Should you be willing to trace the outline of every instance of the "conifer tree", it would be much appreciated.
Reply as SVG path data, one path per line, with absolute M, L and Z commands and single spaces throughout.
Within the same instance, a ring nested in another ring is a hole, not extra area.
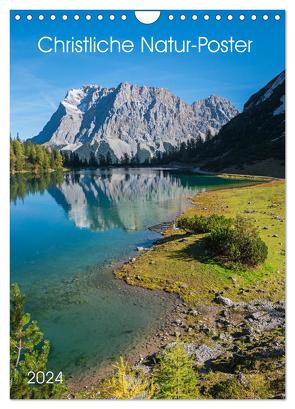
M 18 136 L 18 138 L 14 140 L 10 139 L 10 150 L 11 172 L 12 173 L 24 171 L 33 172 L 49 172 L 51 169 L 59 171 L 63 169 L 63 157 L 59 151 L 50 151 L 47 147 L 40 145 L 36 145 L 30 142 L 25 143 L 21 141 Z
M 156 397 L 159 399 L 197 399 L 201 397 L 196 385 L 196 374 L 193 368 L 193 362 L 179 341 L 177 340 L 175 346 L 167 347 L 163 354 L 160 358 L 160 362 L 155 370 L 155 382 L 157 386 L 157 390 Z
M 31 144 L 30 154 L 29 159 L 33 164 L 36 163 L 36 159 L 37 155 L 36 150 L 36 146 L 33 144 Z
M 112 158 L 110 153 L 108 150 L 106 157 L 106 164 L 107 166 L 112 165 Z
M 59 150 L 58 150 L 54 151 L 55 160 L 54 163 L 54 169 L 59 171 L 63 169 L 63 159 L 62 155 Z
M 63 161 L 63 164 L 66 168 L 69 164 L 69 155 L 67 151 L 65 151 L 61 152 L 61 153 Z M 52 158 L 52 155 L 51 156 Z
M 94 152 L 92 152 L 91 151 L 90 156 L 88 164 L 91 167 L 96 168 L 98 167 L 98 163 Z
M 50 167 L 51 169 L 55 169 L 55 158 L 54 151 L 52 151 L 50 155 Z
M 23 171 L 24 169 L 25 160 L 24 149 L 23 145 L 19 139 L 16 139 L 14 142 L 14 151 L 16 159 L 16 163 L 15 167 L 17 171 Z
M 106 166 L 106 160 L 104 156 L 102 155 L 100 155 L 99 158 L 99 166 L 102 167 Z
M 46 172 L 50 171 L 51 163 L 50 159 L 51 157 L 50 153 L 46 150 L 45 149 L 44 153 L 43 170 Z
M 101 393 L 101 397 L 108 399 L 124 399 L 128 400 L 133 399 L 148 399 L 152 397 L 154 393 L 154 388 L 152 382 L 146 374 L 141 371 L 137 371 L 133 369 L 126 363 L 122 357 L 121 357 L 119 362 L 114 366 L 114 372 L 111 378 L 104 383 Z
M 46 367 L 50 346 L 48 340 L 43 340 L 43 334 L 36 321 L 31 321 L 30 314 L 24 312 L 24 306 L 25 298 L 21 293 L 18 285 L 14 283 L 11 288 L 11 304 L 10 327 L 11 340 L 10 341 L 10 394 L 12 399 L 35 399 L 62 398 L 66 390 L 64 385 L 55 383 L 51 384 L 36 384 L 32 385 L 28 383 L 28 373 L 31 371 L 35 372 L 42 371 L 46 374 Z
M 44 152 L 41 145 L 36 145 L 36 161 L 38 168 L 39 171 L 41 171 L 43 167 L 44 161 Z
M 16 169 L 16 156 L 14 152 L 14 149 L 12 141 L 10 143 L 10 172 L 14 173 Z

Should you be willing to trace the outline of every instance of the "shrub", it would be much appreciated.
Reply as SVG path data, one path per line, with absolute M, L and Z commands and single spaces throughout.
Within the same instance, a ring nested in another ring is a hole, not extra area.
M 207 218 L 203 216 L 198 216 L 188 217 L 182 216 L 184 217 L 180 217 L 177 221 L 177 227 L 178 227 L 184 230 L 189 231 L 196 233 L 205 233 L 208 231 L 207 228 Z
M 265 378 L 262 374 L 248 374 L 243 376 L 244 381 L 240 382 L 236 377 L 221 382 L 213 387 L 211 391 L 214 398 L 217 399 L 268 399 L 272 397 L 272 393 L 269 382 Z
M 198 234 L 203 233 L 207 233 L 214 229 L 216 229 L 225 226 L 223 227 L 229 226 L 232 222 L 232 220 L 225 217 L 221 215 L 214 214 L 207 217 L 205 216 L 198 216 L 186 217 L 184 216 L 178 219 L 177 223 L 177 227 Z
M 227 260 L 225 261 L 238 262 L 250 266 L 254 266 L 265 261 L 268 253 L 268 249 L 266 245 L 259 236 L 257 229 L 251 220 L 239 217 L 231 224 L 220 226 L 212 229 L 206 241 L 207 248 L 214 256 Z

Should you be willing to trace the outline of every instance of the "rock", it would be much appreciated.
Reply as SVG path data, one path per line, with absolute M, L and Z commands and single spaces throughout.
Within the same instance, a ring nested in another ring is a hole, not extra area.
M 280 237 L 276 234 L 273 234 L 272 237 L 276 238 Z
M 253 329 L 250 325 L 249 327 L 244 328 L 240 334 L 242 335 L 240 336 L 248 336 L 252 335 L 254 330 Z
M 146 86 L 140 86 L 123 82 L 115 87 L 109 88 L 95 84 L 69 90 L 56 111 L 40 133 L 31 140 L 37 144 L 45 143 L 59 149 L 63 148 L 75 152 L 80 158 L 89 160 L 92 153 L 99 162 L 101 157 L 109 157 L 112 163 L 116 164 L 126 155 L 137 163 L 142 163 L 166 151 L 169 152 L 190 139 L 192 135 L 200 135 L 203 140 L 208 131 L 213 135 L 217 134 L 221 127 L 238 114 L 237 110 L 229 100 L 218 96 L 213 96 L 187 104 L 183 100 L 166 89 Z
M 246 292 L 249 292 L 251 290 L 241 287 L 239 289 L 239 294 L 242 294 Z
M 263 314 L 262 312 L 256 312 L 252 313 L 250 317 L 254 319 L 254 320 L 258 320 Z
M 246 209 L 245 208 L 244 213 L 249 214 L 255 213 L 255 210 L 253 209 Z
M 282 356 L 286 355 L 285 354 L 285 348 L 282 346 L 276 346 L 269 348 L 266 350 L 257 352 L 255 355 L 256 357 L 260 359 L 263 358 L 274 358 Z
M 215 297 L 214 301 L 227 307 L 230 307 L 234 305 L 233 301 L 228 298 L 221 296 L 223 295 L 217 294 Z
M 230 277 L 231 280 L 233 284 L 236 284 L 237 282 L 237 278 L 233 277 Z
M 219 327 L 228 327 L 232 325 L 230 321 L 226 319 L 219 319 L 217 320 L 216 321 L 216 325 L 217 323 Z
M 220 317 L 221 316 L 225 318 L 228 318 L 229 314 L 227 309 L 226 309 L 224 311 L 223 309 L 220 313 Z
M 145 247 L 139 246 L 135 248 L 137 249 L 136 250 L 140 252 L 144 251 L 145 250 L 147 249 L 143 248 Z
M 285 307 L 283 302 L 273 303 L 267 300 L 258 300 L 250 302 L 247 306 L 247 310 L 251 313 L 245 317 L 244 322 L 247 323 L 251 323 L 251 330 L 260 333 L 274 329 L 285 325 Z
M 219 334 L 218 338 L 223 341 L 232 341 L 232 339 L 233 339 L 231 335 L 225 332 L 223 332 Z
M 177 319 L 172 322 L 172 323 L 176 325 L 181 326 L 183 324 L 181 320 L 179 319 Z
M 197 310 L 191 309 L 189 312 L 190 315 L 197 317 L 199 314 Z
M 210 332 L 210 328 L 205 324 L 201 324 L 198 326 L 199 330 L 200 330 L 207 334 Z
M 195 349 L 195 356 L 198 363 L 204 363 L 210 360 L 213 360 L 217 358 L 225 352 L 224 348 L 220 345 L 216 343 L 214 347 L 210 347 L 204 344 Z
M 248 385 L 248 381 L 244 374 L 243 373 L 238 373 L 237 378 L 237 379 L 239 382 L 240 383 L 244 386 L 247 386 Z
M 137 370 L 139 370 L 146 374 L 150 374 L 152 371 L 152 367 L 148 365 L 141 363 L 137 364 L 134 368 Z
M 189 355 L 190 355 L 194 354 L 196 347 L 193 343 L 185 343 L 183 346 L 185 350 L 188 354 Z

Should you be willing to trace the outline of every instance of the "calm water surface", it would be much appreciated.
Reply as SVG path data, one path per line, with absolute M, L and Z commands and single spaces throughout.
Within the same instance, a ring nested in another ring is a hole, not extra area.
M 67 374 L 75 375 L 94 367 L 106 364 L 131 348 L 154 328 L 167 307 L 167 299 L 152 292 L 127 286 L 113 277 L 111 264 L 127 258 L 135 252 L 137 246 L 149 246 L 160 235 L 149 230 L 148 227 L 175 217 L 187 206 L 186 198 L 204 190 L 243 183 L 243 181 L 152 169 L 121 169 L 82 171 L 60 175 L 53 174 L 40 177 L 18 175 L 11 178 L 11 280 L 19 283 L 22 291 L 27 295 L 27 309 L 38 323 L 51 343 L 49 369 L 62 370 Z

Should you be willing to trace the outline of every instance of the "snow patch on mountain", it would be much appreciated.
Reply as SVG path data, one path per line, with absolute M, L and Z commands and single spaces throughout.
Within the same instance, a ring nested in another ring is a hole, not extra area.
M 276 88 L 284 82 L 285 78 L 285 73 L 284 71 L 279 75 L 278 75 L 271 85 L 266 91 L 258 100 L 256 103 L 256 105 L 257 105 L 263 102 L 267 99 L 270 98 Z
M 283 95 L 280 99 L 281 105 L 274 110 L 273 114 L 274 116 L 279 115 L 285 113 L 285 95 Z

